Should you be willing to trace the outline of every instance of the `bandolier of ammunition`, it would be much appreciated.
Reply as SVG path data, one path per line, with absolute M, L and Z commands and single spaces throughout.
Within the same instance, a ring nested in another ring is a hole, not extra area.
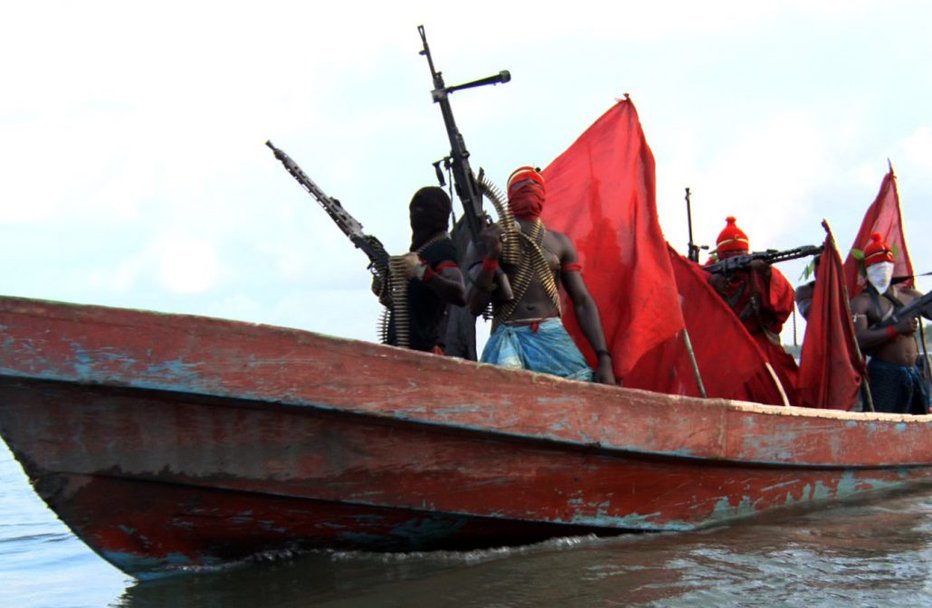
M 383 309 L 379 321 L 379 329 L 380 341 L 384 344 L 389 343 L 389 328 L 392 317 L 394 321 L 396 347 L 410 348 L 410 318 L 408 302 L 408 289 L 409 281 L 405 274 L 404 255 L 390 256 L 387 281 L 383 281 L 381 298 L 387 288 L 391 298 L 392 307 Z M 450 239 L 448 232 L 440 232 L 426 242 L 414 252 L 419 256 L 430 246 L 444 239 Z
M 542 248 L 543 236 L 546 230 L 542 221 L 538 218 L 532 227 L 530 235 L 516 229 L 514 234 L 519 238 L 508 238 L 518 244 L 517 248 L 521 254 L 512 283 L 514 298 L 510 301 L 504 303 L 495 309 L 494 318 L 496 323 L 507 321 L 511 316 L 519 303 L 523 298 L 534 277 L 538 279 L 557 310 L 562 315 L 559 291 L 551 269 Z
M 406 348 L 410 347 L 410 323 L 408 301 L 408 285 L 409 281 L 405 275 L 405 265 L 404 256 L 391 256 L 389 263 L 389 288 L 391 296 L 392 306 L 391 315 L 394 320 L 395 338 L 396 346 Z M 383 335 L 388 338 L 388 314 L 384 314 Z
M 481 192 L 489 199 L 496 211 L 500 225 L 504 231 L 504 237 L 501 261 L 512 266 L 519 266 L 522 256 L 519 236 L 521 232 L 516 223 L 510 208 L 503 201 L 503 196 L 500 190 L 486 178 L 481 169 L 478 180 Z

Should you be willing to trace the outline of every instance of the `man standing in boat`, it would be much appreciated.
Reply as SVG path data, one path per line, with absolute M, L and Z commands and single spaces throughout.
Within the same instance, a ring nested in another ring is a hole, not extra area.
M 894 253 L 880 233 L 873 233 L 871 242 L 864 248 L 864 269 L 867 280 L 866 288 L 850 302 L 858 343 L 863 353 L 869 356 L 868 373 L 872 401 L 875 411 L 916 415 L 927 414 L 929 410 L 929 393 L 918 366 L 919 355 L 916 337 L 919 321 L 917 316 L 910 316 L 891 323 L 883 323 L 893 317 L 897 310 L 921 297 L 922 293 L 912 288 L 901 288 L 893 284 Z M 928 318 L 928 309 L 922 312 Z
M 709 276 L 709 283 L 733 310 L 744 326 L 762 349 L 777 376 L 790 403 L 794 403 L 798 372 L 796 362 L 782 347 L 780 336 L 783 325 L 792 313 L 795 304 L 793 287 L 781 272 L 763 260 L 755 259 L 746 267 L 728 272 L 712 272 Z M 728 216 L 725 227 L 718 236 L 716 244 L 716 256 L 719 261 L 749 253 L 749 240 L 745 232 L 736 225 L 736 218 Z
M 459 268 L 457 250 L 447 231 L 452 208 L 449 196 L 440 187 L 423 187 L 414 194 L 409 207 L 412 238 L 409 252 L 393 265 L 392 271 L 404 283 L 404 289 L 390 291 L 377 276 L 373 278 L 372 290 L 391 312 L 386 330 L 386 343 L 394 345 L 405 345 L 414 350 L 443 354 L 442 334 L 448 305 L 465 306 L 465 287 L 462 273 Z M 396 296 L 401 301 L 393 301 L 393 292 Z
M 583 279 L 574 244 L 566 235 L 546 228 L 539 217 L 545 202 L 545 185 L 543 176 L 533 167 L 526 166 L 513 171 L 507 182 L 509 217 L 502 218 L 502 224 L 492 224 L 484 230 L 478 247 L 471 246 L 468 254 L 470 283 L 467 294 L 470 311 L 478 317 L 491 303 L 493 318 L 492 333 L 479 360 L 510 368 L 525 369 L 575 379 L 615 384 L 611 356 L 608 350 L 597 308 Z M 571 300 L 582 331 L 599 358 L 594 372 L 563 326 L 561 319 L 560 284 Z M 497 275 L 500 267 L 510 282 L 514 298 L 504 300 Z

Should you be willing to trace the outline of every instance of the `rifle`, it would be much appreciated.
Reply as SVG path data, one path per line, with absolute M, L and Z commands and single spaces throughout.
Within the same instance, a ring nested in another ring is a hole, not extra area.
M 688 259 L 694 262 L 699 262 L 699 253 L 700 247 L 694 243 L 693 238 L 691 211 L 690 189 L 686 186 L 685 191 L 685 199 L 687 211 L 688 237 Z
M 446 169 L 452 172 L 455 191 L 463 207 L 464 216 L 474 243 L 478 244 L 481 232 L 491 221 L 482 208 L 482 192 L 478 181 L 469 164 L 469 153 L 466 148 L 463 137 L 456 125 L 448 96 L 458 90 L 491 84 L 506 83 L 511 79 L 510 73 L 504 69 L 496 75 L 459 85 L 447 87 L 441 72 L 436 71 L 427 41 L 424 25 L 418 27 L 423 46 L 419 54 L 424 55 L 427 59 L 433 81 L 434 88 L 431 93 L 434 102 L 439 104 L 451 147 L 450 155 L 434 164 L 440 186 L 446 185 L 439 165 L 442 161 Z M 506 300 L 511 291 L 506 275 L 499 269 L 496 274 Z
M 899 276 L 894 276 L 892 279 L 891 284 L 895 285 L 901 283 L 905 282 L 918 277 L 928 276 L 932 276 L 932 272 L 928 272 L 924 273 L 911 275 Z
M 892 315 L 886 319 L 875 324 L 872 328 L 882 328 L 894 325 L 902 320 L 918 316 L 925 313 L 925 308 L 932 303 L 932 292 L 929 292 L 917 299 L 899 309 L 894 311 Z
M 754 260 L 761 260 L 769 264 L 791 260 L 813 255 L 822 254 L 823 246 L 806 245 L 792 249 L 781 251 L 771 249 L 760 252 L 753 252 L 728 258 L 703 267 L 708 271 L 714 273 L 730 273 L 740 269 L 747 268 Z
M 362 250 L 370 260 L 369 270 L 384 280 L 388 278 L 390 257 L 381 242 L 376 238 L 363 232 L 362 225 L 346 211 L 338 200 L 328 196 L 317 186 L 286 153 L 274 146 L 270 141 L 265 141 L 266 145 L 272 149 L 276 158 L 281 161 L 288 172 L 297 180 L 299 184 L 317 200 L 331 218 L 356 247 Z

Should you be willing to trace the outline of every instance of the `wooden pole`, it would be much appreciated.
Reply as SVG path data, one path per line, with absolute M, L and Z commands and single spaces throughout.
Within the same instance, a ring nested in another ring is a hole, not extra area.
M 694 374 L 696 379 L 699 392 L 702 398 L 706 398 L 707 396 L 706 390 L 703 383 L 700 372 L 692 345 L 688 330 L 684 327 L 682 332 L 686 348 L 689 355 Z

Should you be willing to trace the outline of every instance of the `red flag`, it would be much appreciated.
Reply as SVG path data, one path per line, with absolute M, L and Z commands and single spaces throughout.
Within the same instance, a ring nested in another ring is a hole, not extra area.
M 767 356 L 728 305 L 708 283 L 708 272 L 668 247 L 669 254 L 695 359 L 707 396 L 745 400 L 778 405 L 783 404 L 783 398 L 766 366 Z M 632 382 L 625 385 L 676 394 L 699 395 L 698 385 L 683 335 L 678 334 L 642 358 L 631 374 Z
M 865 281 L 861 273 L 862 261 L 854 251 L 862 252 L 871 239 L 871 234 L 877 232 L 881 234 L 885 242 L 890 245 L 895 254 L 894 277 L 910 277 L 900 285 L 912 287 L 914 283 L 912 277 L 914 273 L 905 240 L 899 197 L 896 184 L 896 179 L 891 164 L 889 171 L 884 177 L 877 197 L 867 210 L 859 230 L 844 264 L 844 276 L 849 296 L 853 298 L 864 289 Z
M 827 234 L 820 263 L 817 269 L 814 292 L 802 347 L 798 386 L 799 406 L 848 410 L 854 405 L 865 369 L 857 344 L 844 277 L 844 269 L 832 234 L 827 223 L 823 222 Z
M 599 309 L 616 376 L 624 380 L 642 355 L 679 332 L 684 324 L 669 258 L 656 211 L 654 158 L 642 131 L 634 104 L 627 98 L 614 105 L 543 171 L 547 190 L 543 218 L 546 225 L 569 236 L 576 246 L 587 285 Z M 564 319 L 567 329 L 592 363 L 594 356 L 577 323 L 571 306 L 564 306 Z

